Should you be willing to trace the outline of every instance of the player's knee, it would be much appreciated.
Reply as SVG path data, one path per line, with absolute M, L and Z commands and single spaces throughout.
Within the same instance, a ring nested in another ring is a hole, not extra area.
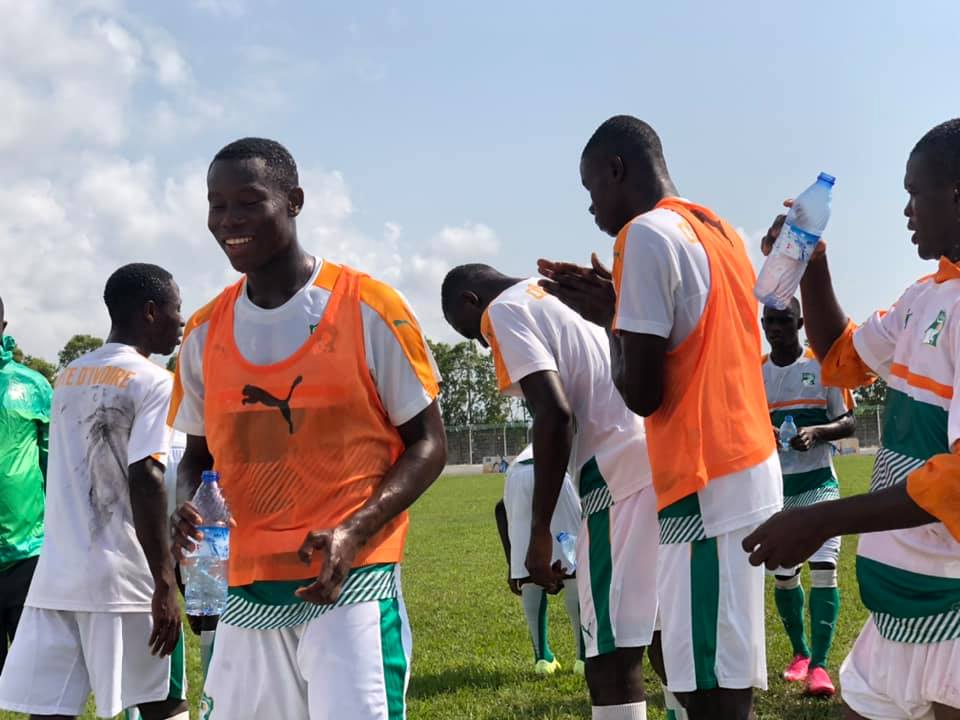
M 612 705 L 643 701 L 645 697 L 643 673 L 643 661 L 644 648 L 619 648 L 612 652 L 586 659 L 585 673 L 592 703 L 596 705 Z
M 775 575 L 775 587 L 780 590 L 791 590 L 800 586 L 801 576 L 799 567 L 792 575 Z
M 140 705 L 139 708 L 143 720 L 184 720 L 189 718 L 187 701 L 173 699 Z

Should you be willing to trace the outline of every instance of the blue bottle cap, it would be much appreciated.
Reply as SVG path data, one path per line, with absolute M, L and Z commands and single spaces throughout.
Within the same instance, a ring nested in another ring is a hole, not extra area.
M 202 472 L 201 479 L 202 483 L 209 483 L 218 482 L 220 478 L 220 473 L 217 471 L 208 470 Z
M 833 176 L 823 172 L 818 175 L 817 181 L 822 181 L 826 183 L 831 186 L 835 185 L 836 178 Z
M 786 415 L 785 418 L 784 422 L 788 422 L 793 423 L 794 421 L 793 416 L 791 415 Z

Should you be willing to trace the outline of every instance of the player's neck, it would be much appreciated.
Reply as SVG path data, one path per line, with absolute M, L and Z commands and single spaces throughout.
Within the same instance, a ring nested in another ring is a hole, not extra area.
M 113 343 L 126 345 L 135 349 L 137 353 L 148 359 L 152 354 L 147 347 L 147 343 L 134 331 L 130 329 L 119 328 L 112 326 L 105 343 Z
M 803 355 L 803 349 L 798 340 L 795 345 L 778 348 L 771 348 L 770 359 L 776 365 L 782 367 L 788 366 L 792 364 Z
M 523 281 L 523 279 L 503 276 L 498 278 L 489 280 L 483 288 L 483 294 L 488 304 L 495 299 L 506 290 Z
M 629 220 L 653 210 L 662 199 L 669 197 L 679 197 L 679 192 L 669 175 L 659 174 L 654 177 L 651 186 L 638 190 Z
M 250 300 L 259 307 L 266 309 L 273 309 L 281 306 L 291 299 L 310 279 L 316 268 L 317 259 L 303 250 L 295 239 L 286 250 L 273 257 L 269 262 L 255 271 L 247 273 L 246 291 Z

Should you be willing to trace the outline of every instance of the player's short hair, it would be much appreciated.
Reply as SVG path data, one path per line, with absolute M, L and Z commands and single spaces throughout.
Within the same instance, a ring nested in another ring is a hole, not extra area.
M 276 141 L 268 139 L 255 137 L 247 137 L 232 142 L 221 149 L 214 157 L 210 165 L 219 160 L 243 160 L 259 158 L 264 160 L 269 180 L 281 191 L 286 192 L 298 186 L 299 182 L 297 166 L 291 154 L 283 145 Z
M 946 121 L 929 130 L 917 143 L 913 149 L 912 153 L 922 152 L 930 167 L 935 174 L 935 181 L 946 184 L 953 183 L 960 183 L 960 118 Z
M 790 310 L 793 315 L 798 319 L 802 317 L 801 305 L 799 299 L 795 296 L 790 299 L 785 309 Z M 764 314 L 768 310 L 775 310 L 774 306 L 764 306 L 763 310 Z
M 131 319 L 136 313 L 140 312 L 146 302 L 152 301 L 159 305 L 170 299 L 173 277 L 171 273 L 160 266 L 144 263 L 131 263 L 118 268 L 107 280 L 103 295 L 112 323 L 123 323 Z
M 648 123 L 629 115 L 617 115 L 609 119 L 599 126 L 585 145 L 581 156 L 585 157 L 599 150 L 605 151 L 612 155 L 620 156 L 627 165 L 638 163 L 648 167 L 656 167 L 665 166 L 662 144 L 658 134 Z
M 441 300 L 443 312 L 446 313 L 452 305 L 454 301 L 462 292 L 471 288 L 480 282 L 498 277 L 500 273 L 491 266 L 480 263 L 473 263 L 457 266 L 449 271 L 443 281 L 441 289 Z

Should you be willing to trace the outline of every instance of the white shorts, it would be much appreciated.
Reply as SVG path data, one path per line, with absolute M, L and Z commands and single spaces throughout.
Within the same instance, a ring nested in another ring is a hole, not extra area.
M 872 618 L 869 618 L 840 669 L 841 694 L 845 703 L 858 714 L 872 720 L 934 720 L 932 704 L 936 703 L 960 710 L 960 639 L 937 643 L 923 644 L 893 642 L 881 636 Z
M 807 561 L 807 563 L 829 563 L 837 567 L 841 545 L 841 537 L 834 537 L 828 539 Z M 767 573 L 778 577 L 789 578 L 799 573 L 802 569 L 802 564 L 792 568 L 778 568 Z
M 532 520 L 532 503 L 534 484 L 534 466 L 530 464 L 514 464 L 507 473 L 504 486 L 504 504 L 507 514 L 508 534 L 511 547 L 510 560 L 511 579 L 521 579 L 529 576 L 525 563 L 529 543 Z M 563 556 L 555 537 L 561 532 L 565 532 L 573 536 L 577 535 L 581 520 L 581 506 L 577 492 L 567 475 L 564 480 L 551 523 L 551 533 L 554 539 L 553 561 L 561 560 Z
M 650 646 L 657 620 L 657 593 L 656 574 L 659 532 L 656 511 L 656 496 L 652 487 L 647 487 L 603 510 L 594 513 L 583 519 L 577 541 L 577 566 L 576 571 L 582 630 L 586 658 L 593 657 L 611 652 L 618 648 Z
M 765 690 L 767 686 L 764 613 L 764 568 L 751 566 L 740 542 L 755 528 L 750 526 L 706 540 L 660 545 L 657 576 L 663 651 L 668 688 L 673 692 L 688 692 L 718 688 L 733 689 L 759 688 Z
M 200 720 L 260 720 L 264 718 L 281 718 L 288 720 L 399 720 L 406 718 L 405 697 L 409 674 L 412 641 L 402 596 L 392 599 L 357 603 L 336 608 L 306 623 L 292 627 L 265 630 L 240 628 L 221 623 L 217 629 L 212 657 L 201 701 Z
M 152 614 L 143 612 L 105 613 L 62 611 L 25 607 L 11 650 L 0 678 L 0 707 L 18 712 L 42 715 L 80 715 L 84 710 L 89 694 L 93 691 L 98 717 L 113 717 L 125 709 L 142 704 L 172 699 L 186 699 L 186 681 L 183 636 L 171 656 L 161 658 L 151 655 L 148 641 L 152 628 Z

